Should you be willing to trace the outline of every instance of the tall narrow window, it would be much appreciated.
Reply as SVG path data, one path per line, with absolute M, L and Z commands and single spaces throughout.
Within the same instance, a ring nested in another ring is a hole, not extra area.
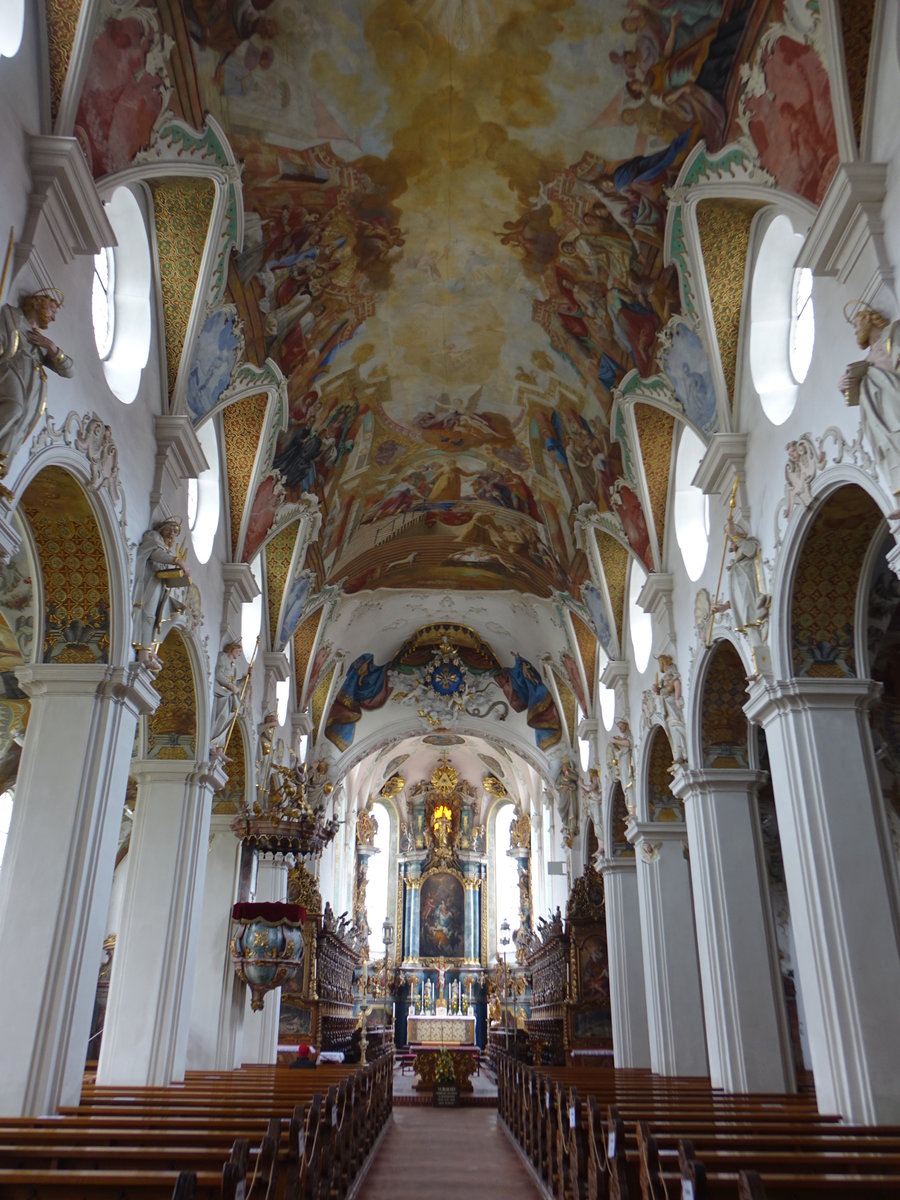
M 383 954 L 382 930 L 385 919 L 388 915 L 388 898 L 390 871 L 390 814 L 384 805 L 377 803 L 373 805 L 372 813 L 377 825 L 374 844 L 378 852 L 369 858 L 366 897 L 366 915 L 370 931 L 369 936 L 370 957 L 377 958 Z
M 517 863 L 508 853 L 511 846 L 510 826 L 515 816 L 515 807 L 511 804 L 504 804 L 497 809 L 495 819 L 494 860 L 496 907 L 495 935 L 497 947 L 500 951 L 500 929 L 504 920 L 508 922 L 509 928 L 513 933 L 519 926 L 519 896 Z

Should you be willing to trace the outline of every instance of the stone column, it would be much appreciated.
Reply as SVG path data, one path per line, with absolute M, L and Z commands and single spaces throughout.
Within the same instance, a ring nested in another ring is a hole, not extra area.
M 262 1011 L 252 1012 L 249 988 L 244 987 L 245 999 L 244 1028 L 242 1063 L 273 1064 L 277 1061 L 277 1049 L 279 1037 L 281 986 L 266 993 Z M 283 902 L 287 899 L 288 867 L 283 861 L 260 857 L 257 861 L 257 880 L 254 901 L 259 902 Z
M 700 979 L 692 908 L 691 887 L 685 827 L 680 823 L 639 823 L 631 820 L 626 835 L 637 851 L 637 875 L 651 1063 L 652 1070 L 663 1075 L 706 1075 L 708 1070 Z
M 205 879 L 212 791 L 224 785 L 226 778 L 221 765 L 146 758 L 132 765 L 131 773 L 138 785 L 123 919 L 114 960 L 97 1080 L 102 1085 L 165 1085 L 184 1078 L 193 986 L 199 946 L 200 916 Z
M 711 1083 L 730 1092 L 782 1092 L 795 1090 L 791 1048 L 757 808 L 757 791 L 766 778 L 760 771 L 741 769 L 680 770 L 676 772 L 671 792 L 684 802 L 691 859 L 691 876 Z
M 598 865 L 604 879 L 604 886 L 609 959 L 608 963 L 613 1035 L 614 1062 L 616 1067 L 645 1068 L 650 1067 L 650 1050 L 636 865 L 634 858 L 603 859 Z
M 18 774 L 11 829 L 0 880 L 0 960 L 8 965 L 0 995 L 0 1042 L 4 1069 L 0 1073 L 0 1112 L 10 1115 L 44 1115 L 79 1100 L 135 731 L 139 715 L 151 712 L 160 700 L 145 669 L 135 664 L 123 669 L 103 665 L 41 664 L 19 668 L 17 678 L 31 699 L 31 711 Z
M 802 679 L 774 683 L 761 679 L 753 682 L 744 712 L 765 730 L 795 944 L 819 1109 L 858 1123 L 897 1123 L 900 1119 L 900 1039 L 897 1035 L 897 1003 L 900 992 L 897 901 L 885 812 L 875 762 L 867 709 L 879 693 L 871 681 L 852 679 Z
M 230 956 L 231 909 L 238 896 L 242 844 L 230 827 L 235 816 L 229 814 L 211 816 L 205 883 L 200 917 L 196 975 L 187 1048 L 187 1069 L 230 1070 L 240 1066 L 244 1009 L 244 985 L 236 977 Z

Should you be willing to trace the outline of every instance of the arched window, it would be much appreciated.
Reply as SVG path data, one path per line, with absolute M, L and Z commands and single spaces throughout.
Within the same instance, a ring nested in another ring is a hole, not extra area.
M 242 607 L 241 632 L 242 650 L 245 658 L 249 664 L 253 656 L 257 638 L 260 634 L 262 621 L 262 592 L 261 555 L 257 556 L 251 564 L 251 572 L 259 590 L 254 599 L 244 603 Z
M 705 451 L 705 444 L 691 428 L 685 427 L 682 432 L 676 457 L 674 512 L 676 537 L 688 577 L 692 581 L 699 580 L 706 563 L 709 541 L 709 500 L 702 490 L 694 486 L 692 482 Z
M 370 956 L 379 957 L 383 953 L 382 928 L 388 913 L 388 889 L 390 873 L 390 815 L 384 804 L 376 803 L 371 810 L 377 825 L 374 841 L 377 852 L 368 859 L 368 880 L 366 892 L 366 917 L 370 929 L 369 940 Z
M 600 647 L 598 653 L 597 682 L 597 688 L 601 717 L 604 727 L 608 732 L 612 729 L 615 718 L 616 699 L 614 690 L 601 683 L 601 677 L 609 661 L 608 654 Z
M 639 606 L 638 597 L 647 580 L 647 573 L 636 561 L 632 559 L 629 592 L 629 625 L 635 665 L 639 673 L 643 673 L 648 666 L 652 645 L 652 617 Z
M 13 791 L 9 789 L 0 794 L 0 869 L 2 869 L 2 863 L 10 826 L 13 806 Z
M 0 57 L 13 57 L 18 51 L 20 47 L 24 30 L 25 0 L 0 0 Z
M 496 919 L 494 932 L 498 951 L 502 951 L 500 943 L 500 930 L 504 920 L 508 922 L 511 936 L 519 926 L 519 895 L 517 862 L 507 854 L 511 846 L 510 826 L 515 816 L 514 804 L 503 804 L 497 808 L 495 818 L 494 857 L 494 869 L 496 904 Z M 512 942 L 508 951 L 512 951 Z
M 187 514 L 195 553 L 200 563 L 206 563 L 210 558 L 220 518 L 220 457 L 216 424 L 214 418 L 205 422 L 196 432 L 208 466 L 197 478 L 188 480 Z
M 95 341 L 109 387 L 122 403 L 131 403 L 137 394 L 143 369 L 148 361 L 152 326 L 150 302 L 151 264 L 149 245 L 143 215 L 135 195 L 126 187 L 119 187 L 106 205 L 107 215 L 116 237 L 116 247 L 105 247 L 95 256 L 92 292 L 92 312 Z
M 761 242 L 753 273 L 751 293 L 749 358 L 752 378 L 765 414 L 774 425 L 783 424 L 793 411 L 798 396 L 798 385 L 804 381 L 811 361 L 814 338 L 814 316 L 812 296 L 812 274 L 808 269 L 794 270 L 794 264 L 805 240 L 803 232 L 797 232 L 788 216 L 780 213 L 770 221 Z

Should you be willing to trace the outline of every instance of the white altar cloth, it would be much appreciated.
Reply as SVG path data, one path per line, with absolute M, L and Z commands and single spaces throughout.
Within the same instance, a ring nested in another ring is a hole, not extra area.
M 471 1016 L 451 1016 L 409 1015 L 407 1019 L 407 1042 L 428 1045 L 470 1045 L 475 1043 L 475 1018 Z

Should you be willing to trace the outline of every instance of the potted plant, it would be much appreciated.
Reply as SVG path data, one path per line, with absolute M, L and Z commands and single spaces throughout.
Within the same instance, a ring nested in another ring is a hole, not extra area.
M 438 1055 L 435 1068 L 433 1095 L 433 1105 L 441 1107 L 456 1107 L 459 1102 L 459 1092 L 453 1059 L 449 1051 L 442 1048 Z

